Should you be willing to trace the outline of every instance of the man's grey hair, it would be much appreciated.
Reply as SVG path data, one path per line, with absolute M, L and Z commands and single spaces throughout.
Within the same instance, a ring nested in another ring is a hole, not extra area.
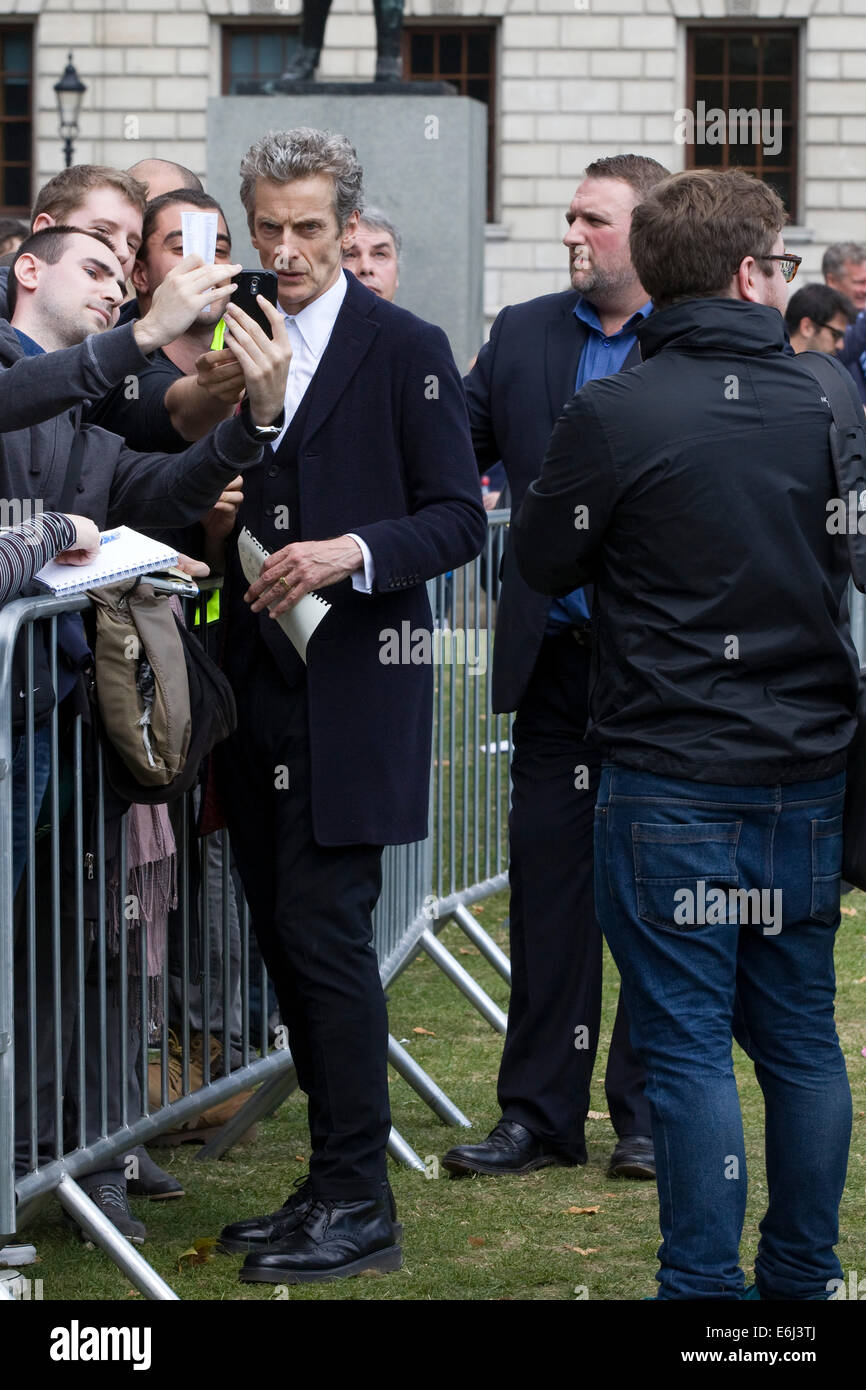
M 836 276 L 844 272 L 844 268 L 847 263 L 858 265 L 866 261 L 866 246 L 858 243 L 849 242 L 834 244 L 828 247 L 822 259 L 822 274 L 826 278 L 828 274 Z
M 372 207 L 365 207 L 360 218 L 360 224 L 374 231 L 382 231 L 391 236 L 393 240 L 397 258 L 399 262 L 402 245 L 402 239 L 401 234 L 393 222 L 382 210 Z
M 344 228 L 352 211 L 363 207 L 363 172 L 355 150 L 345 136 L 308 127 L 300 127 L 287 131 L 270 131 L 247 151 L 240 164 L 241 184 L 240 195 L 251 231 L 253 226 L 256 181 L 264 178 L 279 183 L 326 174 L 332 178 L 334 185 L 334 207 L 340 230 Z

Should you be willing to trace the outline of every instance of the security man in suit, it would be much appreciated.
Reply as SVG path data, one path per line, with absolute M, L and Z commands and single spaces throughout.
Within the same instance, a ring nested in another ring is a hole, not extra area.
M 586 1163 L 585 1128 L 601 1013 L 602 939 L 593 910 L 593 816 L 600 769 L 598 755 L 585 742 L 592 600 L 588 587 L 555 601 L 531 591 L 517 571 L 510 545 L 506 551 L 494 646 L 493 705 L 497 712 L 516 711 L 510 823 L 510 932 L 512 988 L 497 1094 L 503 1117 L 483 1143 L 452 1147 L 442 1161 L 452 1175 L 523 1173 L 545 1167 Z M 591 163 L 566 215 L 572 289 L 503 309 L 466 382 L 474 447 L 481 472 L 502 459 L 516 510 L 540 469 L 554 424 L 569 398 L 588 380 L 628 368 L 640 362 L 635 329 L 652 307 L 631 265 L 628 240 L 632 209 L 668 171 L 651 158 L 623 154 Z M 608 1170 L 612 1176 L 653 1179 L 655 1174 L 649 1110 L 643 1094 L 643 1071 L 629 1041 L 628 1021 L 620 999 L 604 1082 L 610 1114 L 618 1139 Z
M 277 272 L 279 302 L 293 350 L 283 418 L 274 422 L 265 461 L 247 474 L 239 519 L 271 554 L 259 581 L 248 587 L 231 542 L 226 567 L 227 625 L 224 664 L 238 696 L 238 732 L 219 747 L 218 786 L 263 957 L 275 984 L 301 1087 L 308 1095 L 312 1155 L 309 1178 L 276 1213 L 232 1223 L 221 1232 L 222 1248 L 247 1253 L 241 1281 L 302 1282 L 399 1267 L 401 1256 L 385 1163 L 389 1129 L 386 1010 L 372 939 L 371 916 L 380 893 L 382 848 L 426 837 L 432 730 L 432 666 L 391 664 L 384 656 L 390 630 L 433 631 L 425 581 L 476 557 L 487 532 L 462 385 L 444 333 L 374 294 L 341 268 L 342 253 L 352 240 L 362 202 L 362 170 L 346 137 L 301 127 L 268 134 L 251 148 L 241 163 L 241 197 L 262 265 Z M 332 605 L 301 658 L 275 619 L 312 590 Z M 238 366 L 230 348 L 199 361 L 200 381 L 224 392 Z

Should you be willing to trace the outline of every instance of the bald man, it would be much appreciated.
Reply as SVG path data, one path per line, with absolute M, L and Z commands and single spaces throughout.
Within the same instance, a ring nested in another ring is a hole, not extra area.
M 148 201 L 162 195 L 180 189 L 194 189 L 200 192 L 204 190 L 202 182 L 191 170 L 177 163 L 157 158 L 146 158 L 130 167 L 127 172 L 147 186 Z

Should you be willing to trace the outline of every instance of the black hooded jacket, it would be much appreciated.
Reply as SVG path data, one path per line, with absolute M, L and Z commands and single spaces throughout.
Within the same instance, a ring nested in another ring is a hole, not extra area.
M 785 349 L 783 319 L 775 309 L 733 300 L 707 299 L 687 301 L 653 314 L 638 331 L 643 361 L 639 367 L 587 384 L 569 403 L 555 428 L 543 468 L 512 527 L 517 560 L 526 581 L 541 592 L 560 594 L 591 581 L 596 585 L 590 707 L 590 734 L 614 763 L 700 782 L 764 785 L 821 778 L 842 769 L 855 725 L 858 665 L 847 622 L 848 557 L 845 537 L 828 530 L 828 503 L 837 491 L 828 442 L 831 410 L 814 376 Z

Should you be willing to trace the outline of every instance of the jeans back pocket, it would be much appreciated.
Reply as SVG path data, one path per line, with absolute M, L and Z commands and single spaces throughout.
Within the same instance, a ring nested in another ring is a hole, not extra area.
M 728 921 L 729 890 L 738 888 L 736 853 L 742 824 L 740 820 L 731 822 L 676 824 L 632 822 L 631 830 L 638 914 L 647 923 L 681 931 L 693 930 L 704 925 Z
M 841 814 L 830 819 L 811 819 L 811 864 L 812 874 L 811 917 L 833 927 L 838 923 L 840 911 L 841 872 L 843 837 L 843 818 Z

